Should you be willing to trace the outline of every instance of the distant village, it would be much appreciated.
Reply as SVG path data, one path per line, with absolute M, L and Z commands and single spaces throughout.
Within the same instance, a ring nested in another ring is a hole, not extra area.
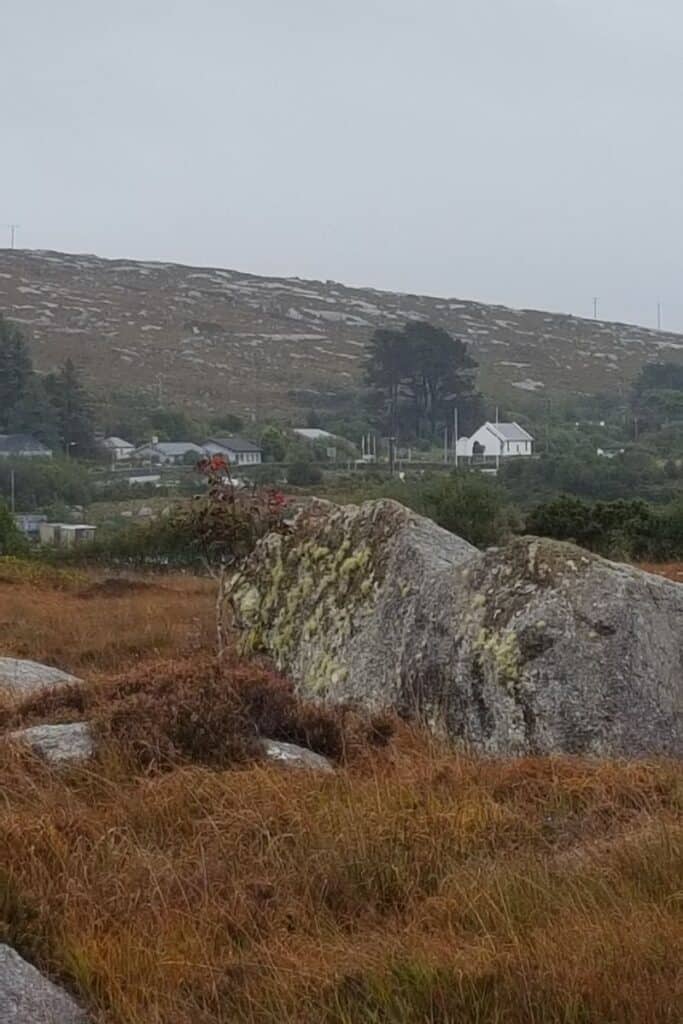
M 121 437 L 110 436 L 99 441 L 101 450 L 110 455 L 113 464 L 124 463 L 147 466 L 193 465 L 204 456 L 223 455 L 232 467 L 261 465 L 263 461 L 263 450 L 257 442 L 237 436 L 208 438 L 201 444 L 183 440 L 161 441 L 155 436 L 139 447 Z M 457 438 L 456 453 L 459 458 L 488 460 L 533 455 L 534 437 L 515 422 L 486 422 L 469 437 Z M 51 458 L 54 451 L 29 434 L 0 434 L 0 458 Z M 292 433 L 305 441 L 326 443 L 330 459 L 336 458 L 336 443 L 342 440 L 347 447 L 353 443 L 324 430 L 315 428 L 293 428 Z M 368 462 L 377 461 L 376 447 L 363 443 L 361 461 Z
M 161 470 L 173 467 L 195 467 L 201 458 L 222 455 L 231 469 L 248 470 L 264 463 L 264 453 L 260 443 L 234 434 L 227 437 L 209 437 L 200 444 L 185 440 L 165 441 L 155 437 L 138 446 L 122 437 L 110 436 L 100 439 L 99 444 L 102 455 L 109 458 L 111 467 L 131 486 L 162 486 Z M 443 462 L 469 464 L 494 473 L 501 460 L 533 456 L 534 437 L 516 422 L 486 422 L 469 437 L 462 437 L 444 445 Z M 291 431 L 301 441 L 324 446 L 327 459 L 338 460 L 340 446 L 349 468 L 386 462 L 394 464 L 399 477 L 403 477 L 402 466 L 426 461 L 410 449 L 395 450 L 374 435 L 363 436 L 360 449 L 351 442 L 320 428 L 300 427 Z M 15 515 L 17 524 L 27 537 L 39 543 L 67 547 L 90 542 L 95 538 L 96 526 L 86 523 L 53 522 L 41 514 Z M 0 459 L 52 459 L 53 451 L 30 434 L 1 434 L 0 439 Z M 243 486 L 245 481 L 235 478 L 236 486 Z

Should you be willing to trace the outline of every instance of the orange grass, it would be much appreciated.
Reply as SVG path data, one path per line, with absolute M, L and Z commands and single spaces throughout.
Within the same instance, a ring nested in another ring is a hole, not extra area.
M 79 996 L 97 1024 L 603 1024 L 676 1024 L 680 1019 L 683 868 L 680 769 L 675 763 L 621 763 L 558 759 L 489 760 L 459 755 L 425 736 L 401 726 L 388 746 L 363 752 L 333 776 L 293 772 L 259 763 L 218 769 L 182 760 L 151 773 L 114 730 L 98 762 L 65 770 L 55 770 L 9 746 L 0 746 L 0 939 L 8 942 Z M 116 586 L 58 593 L 21 584 L 0 588 L 2 653 L 23 653 L 79 671 L 125 669 L 160 653 L 170 655 L 211 634 L 211 594 L 203 582 L 170 579 L 113 596 Z M 155 663 L 151 661 L 131 677 L 153 731 L 153 701 L 159 702 L 158 729 L 168 728 L 167 695 Z M 92 705 L 97 718 L 109 685 L 113 699 L 120 684 L 99 679 Z M 185 694 L 191 676 L 179 665 L 176 673 Z M 197 678 L 206 670 L 198 657 Z
M 131 1024 L 204 1024 L 210 1022 L 414 1022 L 653 1022 L 676 1022 L 681 942 L 681 835 L 674 766 L 537 760 L 491 762 L 454 756 L 405 731 L 388 752 L 373 754 L 363 766 L 327 778 L 262 767 L 220 772 L 185 766 L 162 776 L 137 777 L 115 753 L 96 771 L 78 769 L 65 776 L 7 751 L 0 758 L 4 797 L 0 810 L 0 936 L 70 985 L 102 1021 Z
M 28 658 L 80 674 L 119 672 L 146 658 L 170 657 L 210 647 L 214 634 L 214 588 L 210 581 L 184 576 L 161 577 L 148 582 L 137 580 L 112 585 L 95 578 L 75 576 L 66 588 L 43 583 L 38 586 L 30 582 L 3 582 L 0 571 L 0 656 Z

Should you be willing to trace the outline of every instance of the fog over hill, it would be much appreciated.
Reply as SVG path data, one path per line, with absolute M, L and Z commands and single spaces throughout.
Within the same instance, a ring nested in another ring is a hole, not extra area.
M 160 389 L 166 401 L 218 412 L 230 408 L 263 416 L 332 405 L 353 391 L 361 380 L 365 344 L 376 327 L 398 325 L 410 319 L 424 318 L 469 341 L 481 368 L 482 389 L 514 397 L 623 391 L 644 362 L 651 360 L 683 361 L 683 335 L 641 327 L 539 311 L 519 310 L 467 301 L 348 287 L 338 283 L 262 277 L 225 269 L 191 267 L 169 263 L 116 260 L 54 252 L 0 249 L 0 311 L 25 328 L 38 369 L 49 371 L 69 356 L 80 364 L 95 391 L 120 386 Z

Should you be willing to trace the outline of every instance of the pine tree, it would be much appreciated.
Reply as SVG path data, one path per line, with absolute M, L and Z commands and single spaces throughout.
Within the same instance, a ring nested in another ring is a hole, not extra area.
M 466 343 L 449 335 L 447 331 L 423 321 L 412 321 L 401 330 L 378 328 L 370 340 L 366 368 L 366 382 L 371 387 L 370 400 L 383 419 L 383 425 L 394 435 L 419 438 L 426 434 L 433 440 L 440 437 L 444 427 L 450 428 L 453 422 L 453 409 L 457 407 L 463 429 L 471 429 L 481 414 L 481 400 L 474 383 L 477 367 Z
M 27 346 L 20 331 L 0 314 L 0 429 L 7 430 L 13 408 L 22 398 L 33 373 L 32 363 Z
M 56 411 L 49 398 L 43 381 L 38 374 L 33 373 L 28 380 L 19 400 L 14 403 L 7 417 L 6 427 L 9 433 L 26 433 L 36 438 L 51 448 L 56 448 L 59 443 L 59 431 Z
M 59 440 L 66 454 L 82 457 L 92 454 L 95 447 L 93 414 L 88 395 L 73 361 L 69 358 L 57 374 L 49 376 L 46 381 L 47 391 L 56 413 Z

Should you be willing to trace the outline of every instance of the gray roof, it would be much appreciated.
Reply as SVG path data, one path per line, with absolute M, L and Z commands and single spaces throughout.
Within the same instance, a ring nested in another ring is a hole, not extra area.
M 141 446 L 137 451 L 142 451 L 151 450 L 167 456 L 183 456 L 187 451 L 202 455 L 202 448 L 191 442 L 159 442 L 153 443 L 149 443 Z
M 512 422 L 500 422 L 498 423 L 489 423 L 488 426 L 494 430 L 504 441 L 532 441 L 533 439 L 531 435 L 516 423 Z
M 222 447 L 229 451 L 240 452 L 261 452 L 260 446 L 251 441 L 234 436 L 230 437 L 219 438 L 213 437 L 208 439 L 204 445 L 211 443 Z
M 41 442 L 31 435 L 25 434 L 2 434 L 0 437 L 0 452 L 7 454 L 18 454 L 23 451 L 29 450 L 29 451 L 49 453 L 51 450 Z

